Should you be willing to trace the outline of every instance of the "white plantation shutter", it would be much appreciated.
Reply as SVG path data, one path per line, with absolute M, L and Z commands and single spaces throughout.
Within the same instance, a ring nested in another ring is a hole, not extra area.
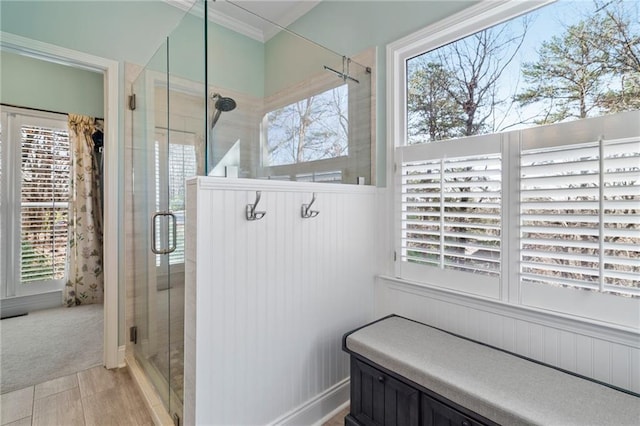
M 195 143 L 195 138 L 194 134 L 175 131 L 169 131 L 168 137 L 166 129 L 158 129 L 154 155 L 155 169 L 155 179 L 156 211 L 169 209 L 176 217 L 176 249 L 168 256 L 169 264 L 184 264 L 184 253 L 185 215 L 186 179 L 195 176 L 197 172 L 197 167 Z M 165 248 L 169 246 L 173 237 L 173 233 L 168 219 L 162 218 L 156 221 L 156 246 Z M 160 266 L 165 258 L 162 254 L 156 257 L 156 266 Z
M 598 288 L 599 267 L 598 262 L 599 202 L 599 148 L 597 143 L 525 150 L 521 155 L 521 257 L 520 268 L 522 281 L 552 283 Z
M 502 182 L 502 150 L 501 136 L 491 135 L 420 145 L 403 146 L 397 149 L 399 198 L 399 245 L 396 252 L 396 264 L 399 276 L 409 279 L 437 283 L 439 279 L 445 281 L 446 285 L 463 289 L 467 282 L 472 281 L 476 289 L 469 291 L 496 298 L 501 274 Z
M 23 124 L 20 129 L 21 139 L 21 265 L 21 281 L 26 282 L 64 279 L 66 270 L 68 237 L 68 209 L 71 159 L 68 132 L 67 128 L 57 128 Z
M 526 150 L 521 152 L 521 174 L 520 178 L 521 222 L 520 270 L 522 283 L 539 283 L 622 292 L 637 293 L 640 268 L 640 185 L 638 181 L 640 152 L 638 139 L 622 139 Z
M 184 263 L 185 249 L 184 245 L 185 227 L 185 219 L 186 179 L 195 176 L 197 172 L 196 154 L 194 145 L 185 144 L 169 143 L 169 159 L 168 163 L 169 171 L 169 208 L 176 216 L 176 232 L 177 238 L 175 251 L 169 255 L 169 260 L 170 264 Z
M 615 291 L 630 291 L 640 294 L 640 137 L 608 141 L 603 143 L 603 174 L 603 196 L 604 217 L 602 233 L 601 237 L 603 241 L 603 288 Z
M 403 217 L 402 260 L 445 268 L 494 276 L 500 275 L 501 181 L 501 160 L 498 154 L 402 163 L 402 174 L 403 190 L 402 195 Z
M 512 297 L 522 305 L 625 324 L 637 313 L 637 298 L 640 294 L 640 135 L 637 126 L 628 126 L 639 119 L 637 111 L 583 120 L 529 128 L 501 134 L 477 136 L 396 148 L 396 276 L 411 281 L 501 300 Z M 577 288 L 591 291 L 576 293 Z

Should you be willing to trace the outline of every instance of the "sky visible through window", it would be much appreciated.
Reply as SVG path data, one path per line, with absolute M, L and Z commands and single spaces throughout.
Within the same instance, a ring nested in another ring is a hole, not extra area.
M 559 1 L 461 40 L 407 60 L 407 88 L 409 144 L 518 129 L 538 124 L 550 124 L 640 108 L 640 31 L 639 2 L 614 0 L 598 1 L 585 0 L 581 1 Z

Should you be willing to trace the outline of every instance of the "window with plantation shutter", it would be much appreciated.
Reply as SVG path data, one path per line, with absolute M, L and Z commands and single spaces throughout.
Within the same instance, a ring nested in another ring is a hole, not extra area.
M 399 245 L 396 251 L 396 263 L 398 276 L 417 281 L 427 281 L 436 285 L 442 285 L 491 297 L 498 297 L 499 285 L 502 269 L 501 241 L 502 237 L 502 140 L 500 135 L 489 135 L 428 144 L 406 146 L 397 148 L 399 195 Z
M 387 92 L 387 134 L 393 153 L 395 186 L 388 190 L 394 195 L 394 279 L 430 289 L 425 292 L 438 294 L 437 288 L 476 298 L 487 299 L 545 316 L 550 314 L 638 331 L 640 314 L 640 120 L 637 67 L 628 62 L 631 50 L 628 41 L 639 35 L 638 10 L 625 1 L 591 2 L 556 1 L 552 2 L 485 2 L 405 37 L 388 45 Z M 550 16 L 560 17 L 563 25 L 547 26 Z
M 640 130 L 630 125 L 640 118 L 639 112 L 625 112 L 612 115 L 546 126 L 540 126 L 499 134 L 477 136 L 396 148 L 397 173 L 396 200 L 397 215 L 396 276 L 407 280 L 503 301 L 508 293 L 520 305 L 625 325 L 631 325 L 639 312 L 640 282 Z
M 0 212 L 2 219 L 0 229 L 0 250 L 3 254 L 0 264 L 2 282 L 1 297 L 22 296 L 60 290 L 66 281 L 69 244 L 68 212 L 70 192 L 71 150 L 66 115 L 35 111 L 27 109 L 3 106 L 0 115 L 2 126 L 1 141 Z
M 521 280 L 526 283 L 540 283 L 622 293 L 640 294 L 640 138 L 628 138 L 523 150 L 521 157 L 521 240 L 520 258 Z
M 54 128 L 41 126 L 23 125 L 21 129 L 21 172 L 22 176 L 21 191 L 21 281 L 26 282 L 57 279 L 63 279 L 65 275 L 67 256 L 68 234 L 68 210 L 71 158 L 68 132 L 67 128 Z

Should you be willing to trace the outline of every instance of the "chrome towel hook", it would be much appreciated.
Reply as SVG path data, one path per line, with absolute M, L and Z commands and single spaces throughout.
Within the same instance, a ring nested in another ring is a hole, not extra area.
M 313 193 L 311 202 L 308 204 L 302 204 L 301 209 L 301 217 L 304 218 L 311 218 L 316 217 L 319 213 L 319 211 L 313 210 L 311 210 L 311 207 L 316 200 L 316 193 Z
M 254 204 L 248 204 L 246 207 L 246 220 L 252 221 L 261 219 L 265 216 L 266 212 L 264 211 L 256 211 L 259 202 L 261 198 L 261 191 L 256 191 L 256 198 Z

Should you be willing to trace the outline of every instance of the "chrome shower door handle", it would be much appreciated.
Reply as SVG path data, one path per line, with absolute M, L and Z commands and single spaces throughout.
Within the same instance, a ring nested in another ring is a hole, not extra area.
M 152 232 L 151 251 L 155 254 L 169 254 L 176 250 L 177 244 L 177 223 L 176 216 L 172 212 L 166 211 L 161 211 L 153 214 L 151 224 Z M 171 219 L 172 223 L 172 241 L 168 248 L 164 249 L 162 248 L 158 249 L 156 245 L 157 237 L 157 228 L 156 226 L 158 217 L 167 217 L 168 215 Z

